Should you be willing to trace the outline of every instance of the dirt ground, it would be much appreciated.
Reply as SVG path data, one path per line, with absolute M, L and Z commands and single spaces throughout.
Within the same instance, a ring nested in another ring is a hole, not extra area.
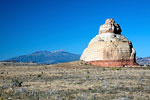
M 28 66 L 0 66 L 0 100 L 150 100 L 150 67 L 127 67 L 129 68 L 124 67 L 116 68 L 117 67 L 109 68 L 99 67 L 85 64 L 85 63 L 81 61 L 77 61 L 75 62 L 58 64 L 54 65 L 50 65 Z

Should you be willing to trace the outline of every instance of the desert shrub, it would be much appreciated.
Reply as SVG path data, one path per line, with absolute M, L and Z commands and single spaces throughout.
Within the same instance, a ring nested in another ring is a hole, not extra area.
M 119 67 L 111 67 L 108 69 L 113 70 L 121 70 L 123 68 Z
M 40 77 L 43 75 L 39 74 L 36 76 L 40 78 Z
M 28 92 L 27 88 L 21 88 L 23 87 L 16 89 L 15 93 L 16 91 L 16 94 L 23 93 L 27 93 Z
M 12 84 L 11 82 L 12 86 L 21 87 L 23 82 L 20 80 L 16 79 L 12 79 Z
M 0 100 L 4 100 L 4 98 L 0 97 Z
M 85 61 L 81 60 L 80 63 L 80 65 L 89 65 L 90 67 L 91 64 Z
M 86 63 L 85 61 L 81 60 L 80 59 L 80 64 L 83 65 L 87 64 Z

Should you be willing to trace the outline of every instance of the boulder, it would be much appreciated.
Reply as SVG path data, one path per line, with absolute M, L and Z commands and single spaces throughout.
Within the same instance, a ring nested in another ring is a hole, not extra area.
M 99 34 L 94 37 L 90 42 L 88 46 L 83 52 L 83 53 L 80 58 L 82 60 L 93 65 L 96 65 L 106 67 L 111 67 L 128 66 L 133 66 L 138 65 L 136 62 L 135 58 L 136 54 L 135 50 L 133 47 L 132 42 L 127 39 L 127 38 L 122 35 L 121 34 L 121 29 L 119 25 L 112 19 L 107 19 L 104 25 L 101 25 L 99 30 Z

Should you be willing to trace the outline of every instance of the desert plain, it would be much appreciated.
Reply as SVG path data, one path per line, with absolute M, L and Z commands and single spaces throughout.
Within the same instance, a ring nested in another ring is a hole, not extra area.
M 90 65 L 82 61 L 76 61 L 74 62 L 64 63 L 52 65 L 34 65 L 30 66 L 24 65 L 23 66 L 19 65 L 15 66 L 16 65 L 6 65 L 0 66 L 0 100 L 150 100 L 150 67 L 146 67 L 140 66 L 135 67 L 131 66 L 127 67 L 102 67 Z

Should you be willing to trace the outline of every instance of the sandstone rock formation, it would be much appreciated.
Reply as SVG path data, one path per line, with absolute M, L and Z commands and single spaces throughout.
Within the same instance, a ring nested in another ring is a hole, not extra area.
M 135 58 L 136 54 L 136 53 L 132 45 L 131 41 L 128 40 L 128 39 L 121 35 L 121 29 L 119 25 L 115 23 L 116 22 L 112 19 L 107 19 L 104 25 L 101 25 L 99 30 L 99 34 L 94 37 L 90 42 L 88 46 L 84 51 L 80 58 L 80 59 L 85 61 L 93 65 L 95 65 L 107 67 L 127 66 L 137 65 Z

